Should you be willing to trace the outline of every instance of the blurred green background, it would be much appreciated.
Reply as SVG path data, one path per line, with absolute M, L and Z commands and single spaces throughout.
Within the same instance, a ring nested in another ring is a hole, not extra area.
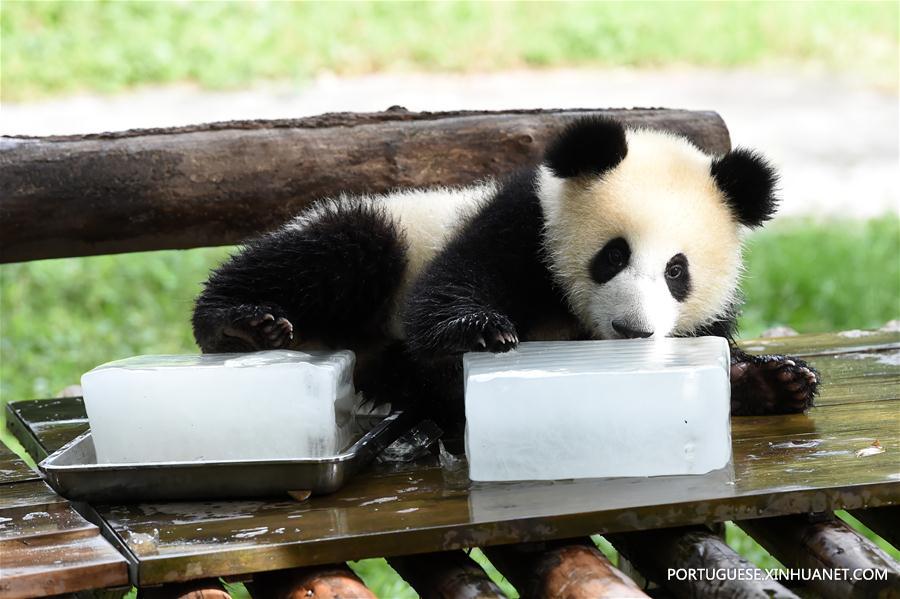
M 115 93 L 141 86 L 189 82 L 211 89 L 243 88 L 265 81 L 301 82 L 326 70 L 340 76 L 390 71 L 479 72 L 516 68 L 601 67 L 692 67 L 814 70 L 861 78 L 868 86 L 896 91 L 898 40 L 898 3 L 764 3 L 419 3 L 21 2 L 5 0 L 0 8 L 0 98 L 4 102 L 26 102 L 78 93 Z M 44 261 L 0 266 L 0 402 L 50 396 L 78 380 L 81 373 L 102 362 L 140 353 L 195 352 L 188 321 L 193 299 L 209 270 L 227 254 L 229 247 Z M 900 221 L 896 213 L 869 220 L 796 218 L 779 220 L 749 238 L 744 289 L 747 301 L 741 320 L 743 336 L 753 336 L 770 327 L 786 324 L 801 332 L 877 327 L 900 316 Z M 381 560 L 368 560 L 355 566 L 381 597 L 415 596 Z M 728 528 L 728 541 L 753 561 L 768 567 L 777 563 L 736 528 Z M 2 427 L 0 438 L 19 448 Z
M 23 2 L 6 0 L 2 8 L 3 69 L 2 86 L 3 100 L 19 100 L 75 91 L 116 91 L 143 84 L 189 81 L 216 88 L 243 86 L 264 79 L 302 79 L 326 69 L 344 75 L 390 70 L 449 71 L 483 71 L 523 67 L 696 65 L 700 66 L 797 65 L 852 71 L 885 86 L 895 81 L 889 65 L 896 64 L 898 15 L 896 2 L 805 2 L 761 3 L 739 2 L 517 3 L 423 2 L 398 3 L 130 2 Z

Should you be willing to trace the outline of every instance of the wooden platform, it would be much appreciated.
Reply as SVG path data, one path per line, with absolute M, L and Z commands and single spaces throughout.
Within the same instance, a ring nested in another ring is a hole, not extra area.
M 744 347 L 756 353 L 789 353 L 806 357 L 820 370 L 824 383 L 818 405 L 806 415 L 733 418 L 733 469 L 707 476 L 487 484 L 472 484 L 463 476 L 447 474 L 431 459 L 401 469 L 374 467 L 334 495 L 298 502 L 288 498 L 254 501 L 98 505 L 92 507 L 130 562 L 133 583 L 147 585 L 213 576 L 241 575 L 296 566 L 482 546 L 789 514 L 900 505 L 900 332 L 847 332 L 836 334 L 750 341 Z M 85 429 L 87 425 L 80 399 L 11 403 L 10 426 L 38 460 Z M 857 452 L 871 446 L 877 439 L 884 452 L 857 458 Z M 0 503 L 10 509 L 8 495 Z
M 85 520 L 66 500 L 58 495 L 41 480 L 40 476 L 6 447 L 0 444 L 0 597 L 6 599 L 52 595 L 91 589 L 128 584 L 126 560 L 100 534 L 98 527 Z

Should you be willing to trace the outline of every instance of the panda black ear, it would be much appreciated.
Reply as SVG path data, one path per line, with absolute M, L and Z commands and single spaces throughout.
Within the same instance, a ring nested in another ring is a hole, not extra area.
M 624 127 L 618 122 L 604 117 L 583 117 L 568 125 L 558 137 L 551 142 L 545 152 L 544 162 L 557 177 L 568 178 L 589 175 L 601 175 L 619 164 L 627 155 L 627 145 Z
M 719 188 L 723 192 L 726 201 L 740 223 L 749 227 L 759 226 L 772 217 L 777 209 L 778 199 L 775 194 L 778 176 L 775 170 L 762 155 L 751 150 L 738 148 L 712 161 L 711 174 Z

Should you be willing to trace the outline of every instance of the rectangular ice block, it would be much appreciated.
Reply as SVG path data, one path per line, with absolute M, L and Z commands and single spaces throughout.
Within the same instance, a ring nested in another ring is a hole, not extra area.
M 701 474 L 726 466 L 731 458 L 730 423 L 730 354 L 726 339 L 718 337 L 703 338 L 520 343 L 516 350 L 501 354 L 471 353 L 464 355 L 466 430 L 466 449 L 472 481 L 549 480 L 575 478 Z
M 319 457 L 337 454 L 349 445 L 354 391 L 352 377 L 355 357 L 352 351 L 306 352 L 279 350 L 244 354 L 140 356 L 103 364 L 83 375 L 81 381 L 98 463 L 118 463 Z

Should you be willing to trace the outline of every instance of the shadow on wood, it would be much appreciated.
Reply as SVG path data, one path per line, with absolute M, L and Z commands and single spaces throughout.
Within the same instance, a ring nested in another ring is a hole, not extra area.
M 474 560 L 461 550 L 389 558 L 388 562 L 406 582 L 410 584 L 423 599 L 497 599 L 507 597 Z

